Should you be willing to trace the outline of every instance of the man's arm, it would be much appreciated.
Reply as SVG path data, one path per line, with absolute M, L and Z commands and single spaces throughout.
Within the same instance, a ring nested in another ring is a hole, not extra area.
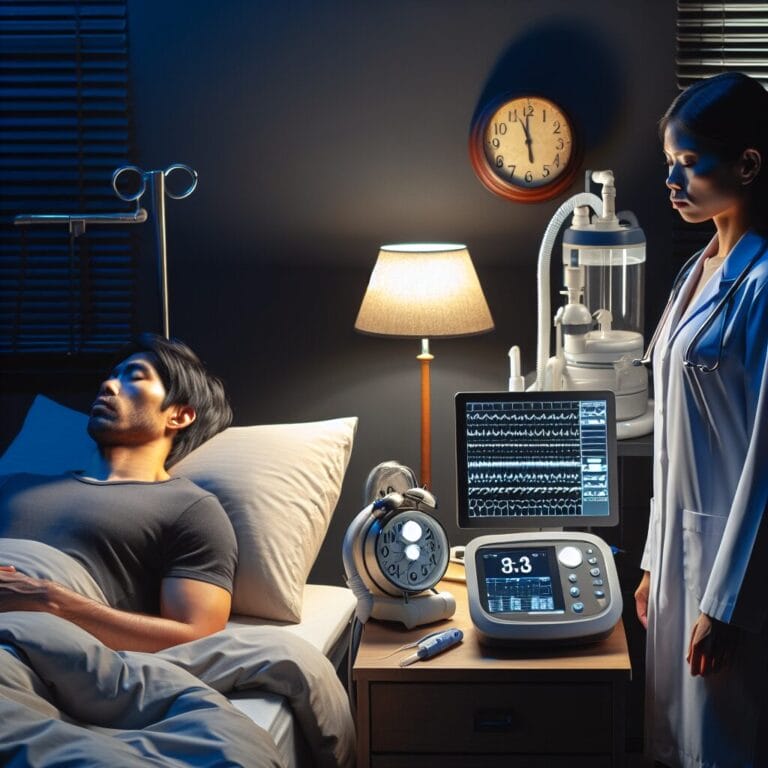
M 191 579 L 167 578 L 161 582 L 160 617 L 117 610 L 78 594 L 55 582 L 29 577 L 9 568 L 0 568 L 0 612 L 18 610 L 43 611 L 65 618 L 84 629 L 115 650 L 132 650 L 152 652 L 203 637 L 223 629 L 229 616 L 232 596 L 223 588 L 204 582 Z

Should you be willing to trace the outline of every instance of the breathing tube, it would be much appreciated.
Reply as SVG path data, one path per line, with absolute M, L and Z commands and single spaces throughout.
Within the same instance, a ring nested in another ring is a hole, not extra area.
M 539 250 L 537 278 L 538 300 L 538 316 L 536 381 L 532 388 L 537 391 L 543 390 L 544 373 L 550 351 L 549 343 L 551 326 L 550 277 L 551 254 L 560 229 L 577 207 L 590 206 L 598 216 L 602 216 L 603 204 L 602 199 L 593 193 L 585 192 L 574 195 L 563 203 L 556 211 L 545 230 Z

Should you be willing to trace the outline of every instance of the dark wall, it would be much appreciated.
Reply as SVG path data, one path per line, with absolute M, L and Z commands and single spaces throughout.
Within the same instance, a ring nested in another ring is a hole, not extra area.
M 547 0 L 390 0 L 381 3 L 304 0 L 227 0 L 220 2 L 130 0 L 130 47 L 138 163 L 149 169 L 184 161 L 199 170 L 200 186 L 190 199 L 167 204 L 172 333 L 188 341 L 228 383 L 239 425 L 357 415 L 360 419 L 356 445 L 334 522 L 312 578 L 341 584 L 340 544 L 346 525 L 361 505 L 361 488 L 370 467 L 392 457 L 419 469 L 419 409 L 418 342 L 361 337 L 352 327 L 379 245 L 386 242 L 451 240 L 468 244 L 497 326 L 491 335 L 433 342 L 433 484 L 452 543 L 468 540 L 455 526 L 452 400 L 456 390 L 505 388 L 510 344 L 519 344 L 529 367 L 535 352 L 535 267 L 540 238 L 553 212 L 566 197 L 529 207 L 492 196 L 475 178 L 468 159 L 467 140 L 471 118 L 485 100 L 507 90 L 542 92 L 563 104 L 573 115 L 585 143 L 584 168 L 613 168 L 617 179 L 618 207 L 634 209 L 648 237 L 648 323 L 657 315 L 675 268 L 669 261 L 671 213 L 668 208 L 655 122 L 674 95 L 674 4 L 663 0 L 638 2 Z M 73 404 L 89 402 L 83 392 L 61 398 Z

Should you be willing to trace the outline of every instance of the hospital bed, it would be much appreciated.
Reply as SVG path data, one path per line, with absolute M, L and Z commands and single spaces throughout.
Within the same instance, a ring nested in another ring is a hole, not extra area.
M 249 766 L 353 765 L 354 759 L 354 726 L 349 702 L 338 672 L 345 654 L 355 599 L 345 587 L 305 583 L 338 500 L 356 429 L 355 417 L 308 423 L 233 427 L 209 441 L 172 468 L 172 474 L 184 475 L 217 495 L 232 521 L 238 541 L 239 559 L 233 594 L 233 612 L 224 632 L 155 654 L 114 654 L 77 627 L 52 616 L 27 612 L 6 613 L 0 629 L 0 763 L 16 752 L 29 766 L 54 764 L 64 743 L 68 759 L 80 749 L 94 761 L 106 737 L 106 753 L 125 749 L 124 765 L 188 765 L 190 748 L 196 765 L 216 765 L 227 761 Z M 20 471 L 53 475 L 84 464 L 94 447 L 85 431 L 86 416 L 38 395 L 29 410 L 21 431 L 0 459 L 0 475 Z M 74 566 L 64 554 L 58 559 L 31 549 L 26 572 L 68 583 Z M 153 686 L 159 676 L 181 676 L 172 700 L 154 702 Z M 0 558 L 22 563 L 26 552 L 17 553 L 18 540 L 0 539 Z M 27 678 L 54 681 L 45 689 L 56 694 L 46 700 Z M 170 713 L 181 718 L 178 726 L 163 720 Z M 200 757 L 205 748 L 213 755 L 207 763 Z M 87 582 L 88 573 L 78 575 L 78 586 Z M 190 743 L 178 741 L 189 732 Z

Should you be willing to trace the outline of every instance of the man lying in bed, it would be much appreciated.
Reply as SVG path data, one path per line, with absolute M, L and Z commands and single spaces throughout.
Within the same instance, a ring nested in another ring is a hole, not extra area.
M 57 478 L 22 474 L 0 478 L 0 537 L 37 540 L 71 555 L 85 566 L 105 593 L 109 606 L 83 597 L 55 582 L 26 577 L 9 564 L 0 564 L 0 611 L 41 611 L 55 614 L 78 625 L 114 649 L 154 651 L 208 635 L 224 628 L 230 612 L 232 587 L 237 556 L 236 539 L 228 518 L 216 497 L 183 478 L 170 478 L 166 468 L 230 424 L 233 417 L 221 381 L 208 372 L 194 353 L 183 344 L 145 333 L 132 345 L 102 384 L 90 411 L 88 430 L 100 449 L 88 467 Z

